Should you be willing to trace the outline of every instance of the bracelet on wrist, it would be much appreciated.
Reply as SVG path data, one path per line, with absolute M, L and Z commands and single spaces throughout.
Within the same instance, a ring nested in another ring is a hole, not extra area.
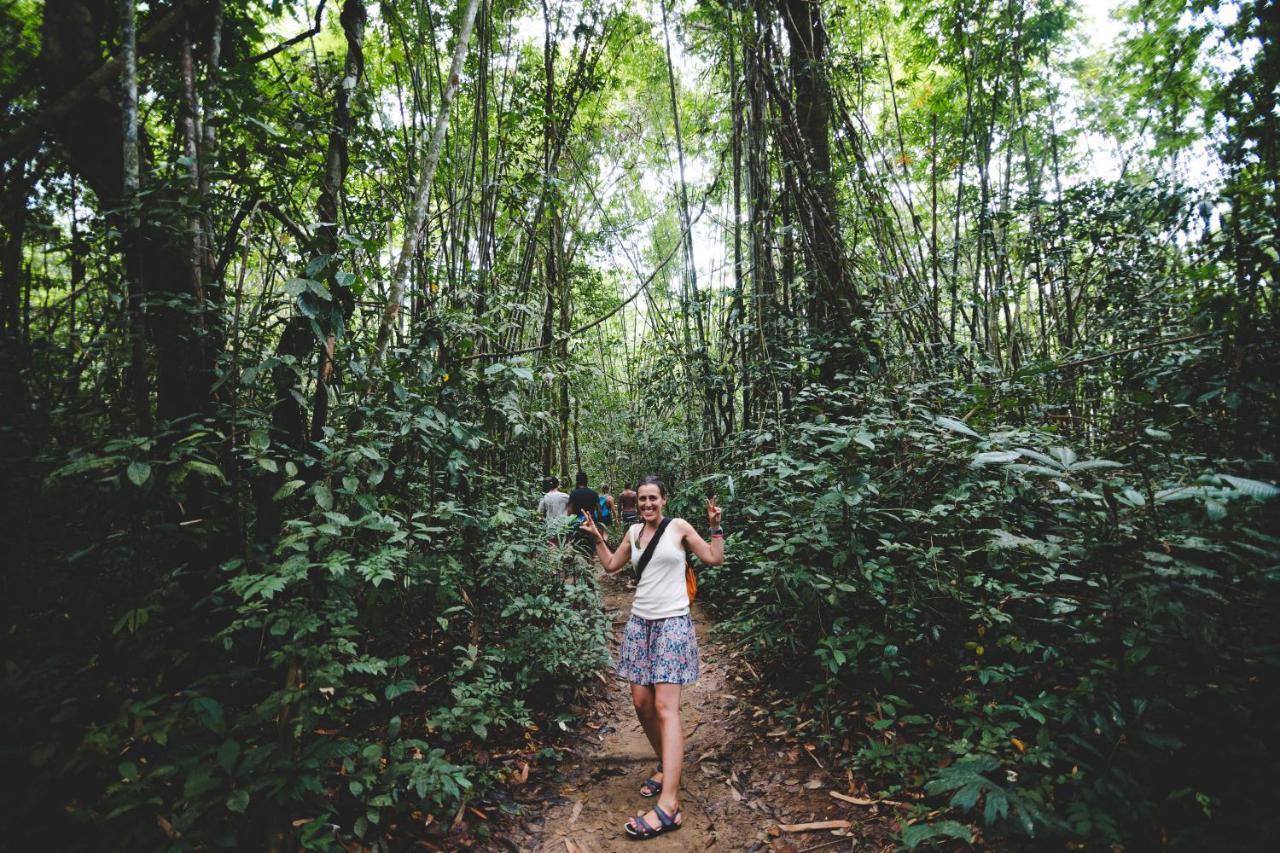
M 708 529 L 708 533 L 713 537 L 723 537 L 724 533 L 722 527 L 717 526 Z

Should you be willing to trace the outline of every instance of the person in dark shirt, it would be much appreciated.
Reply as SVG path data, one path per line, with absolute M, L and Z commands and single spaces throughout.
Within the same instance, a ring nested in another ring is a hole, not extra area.
M 599 520 L 599 494 L 588 486 L 588 478 L 585 472 L 579 471 L 576 476 L 576 487 L 570 494 L 565 514 L 576 516 L 575 526 L 579 526 L 585 515 L 589 515 L 594 523 Z M 580 527 L 574 538 L 575 546 L 589 558 L 594 554 L 595 537 L 581 533 Z
M 570 493 L 566 513 L 581 517 L 584 512 L 590 512 L 593 521 L 598 521 L 599 507 L 599 494 L 588 486 L 588 478 L 585 472 L 579 471 L 576 476 L 576 487 Z

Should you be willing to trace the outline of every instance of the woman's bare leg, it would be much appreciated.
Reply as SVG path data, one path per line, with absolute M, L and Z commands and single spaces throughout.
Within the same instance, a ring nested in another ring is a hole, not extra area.
M 660 735 L 660 753 L 663 769 L 663 787 L 657 803 L 668 816 L 674 815 L 678 805 L 678 791 L 681 775 L 684 744 L 679 710 L 682 685 L 662 683 L 652 687 L 654 715 Z M 653 809 L 643 815 L 644 823 L 653 830 L 658 828 L 663 824 Z M 633 685 L 633 699 L 635 698 L 637 685 Z M 640 701 L 636 700 L 637 711 L 640 712 Z M 629 823 L 638 827 L 632 819 Z M 682 816 L 677 822 L 683 822 Z
M 666 813 L 673 814 L 678 805 L 678 797 L 684 748 L 683 733 L 680 714 L 681 684 L 660 683 L 655 686 L 655 708 L 661 734 L 661 754 L 664 774 L 663 787 L 658 803 Z
M 655 690 L 653 685 L 640 685 L 632 683 L 631 687 L 632 699 L 637 715 L 645 734 L 651 745 L 658 760 L 662 761 L 662 749 L 661 734 L 655 699 Z M 663 781 L 659 774 L 658 781 Z

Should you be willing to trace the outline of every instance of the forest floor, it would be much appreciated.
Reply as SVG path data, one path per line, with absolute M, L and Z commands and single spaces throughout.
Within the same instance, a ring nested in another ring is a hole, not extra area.
M 701 653 L 701 679 L 683 693 L 682 716 L 687 738 L 680 800 L 685 822 L 680 830 L 646 842 L 649 851 L 770 851 L 780 853 L 816 850 L 888 851 L 897 848 L 893 809 L 856 796 L 867 805 L 838 800 L 828 792 L 850 796 L 857 787 L 851 776 L 835 779 L 803 734 L 770 727 L 769 707 L 758 689 L 758 672 L 713 637 L 708 614 L 695 603 L 693 611 Z M 515 795 L 522 812 L 491 823 L 492 837 L 474 849 L 595 853 L 636 849 L 622 829 L 627 817 L 648 810 L 654 801 L 639 797 L 638 787 L 654 768 L 655 758 L 636 718 L 625 683 L 610 677 L 610 684 L 586 710 L 579 738 L 571 742 L 557 773 L 529 779 L 528 790 Z M 628 618 L 631 598 L 625 575 L 603 578 L 604 605 L 614 624 L 610 650 L 616 660 L 622 627 Z M 828 821 L 848 822 L 833 828 L 783 830 L 782 826 Z

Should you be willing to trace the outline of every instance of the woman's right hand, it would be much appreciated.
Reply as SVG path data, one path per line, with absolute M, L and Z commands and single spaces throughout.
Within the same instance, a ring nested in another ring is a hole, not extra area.
M 593 519 L 589 513 L 584 513 L 581 528 L 585 530 L 600 543 L 604 544 L 605 540 L 602 534 L 595 524 Z

